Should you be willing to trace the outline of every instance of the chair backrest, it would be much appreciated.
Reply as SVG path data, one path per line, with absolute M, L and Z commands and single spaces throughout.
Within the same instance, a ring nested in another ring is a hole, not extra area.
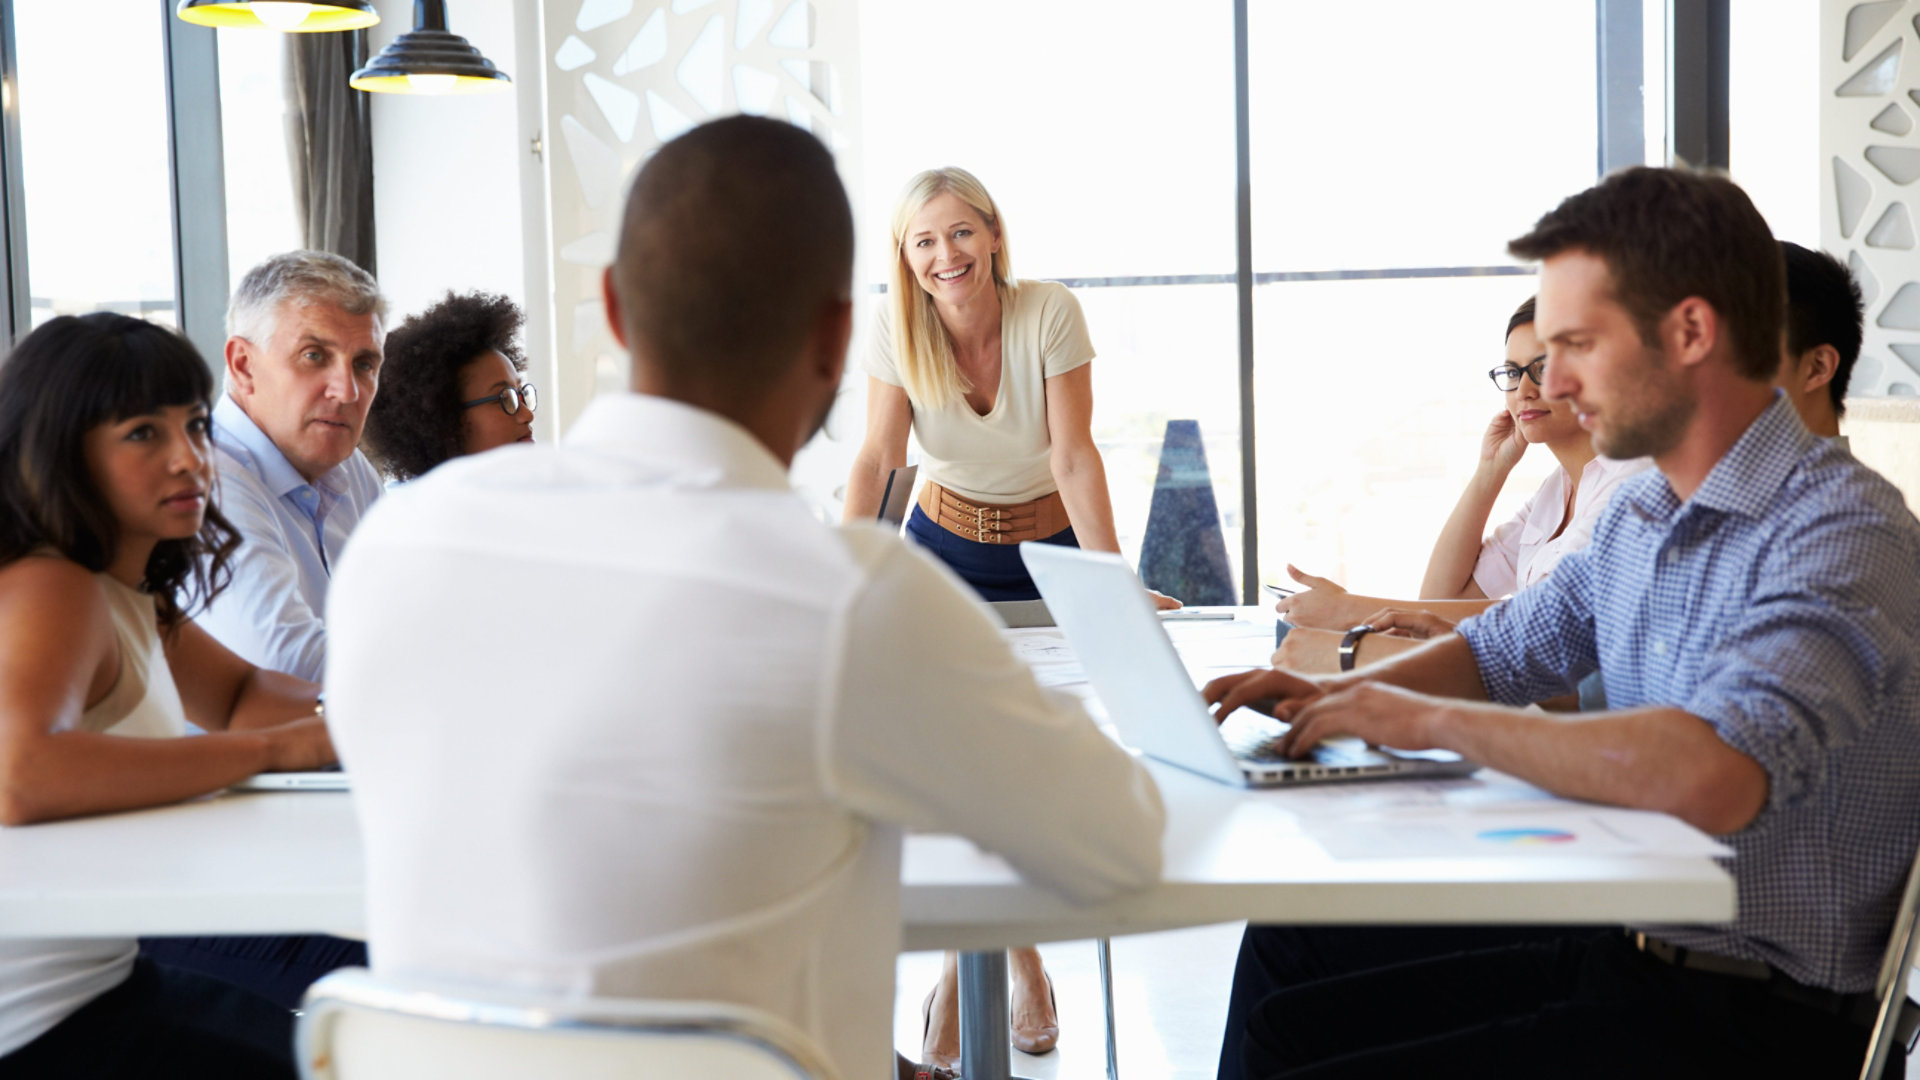
M 1916 961 L 1915 951 L 1920 942 L 1920 933 L 1916 933 L 1916 925 L 1920 920 L 1920 854 L 1917 854 L 1908 877 L 1876 984 L 1881 1006 L 1870 1038 L 1867 1057 L 1861 1074 L 1863 1080 L 1879 1080 L 1886 1063 L 1894 1053 L 1905 1053 L 1910 1049 L 1914 1035 L 1914 1012 L 1907 1004 L 1910 973 Z
M 593 1080 L 646 1076 L 668 1080 L 725 1077 L 735 1080 L 839 1080 L 825 1056 L 803 1033 L 778 1017 L 751 1008 L 721 1003 L 614 999 L 544 998 L 507 993 L 477 997 L 466 990 L 377 977 L 364 969 L 342 969 L 318 981 L 308 992 L 295 1036 L 302 1077 L 306 1080 L 406 1080 L 435 1076 L 457 1076 L 465 1080 L 546 1076 Z

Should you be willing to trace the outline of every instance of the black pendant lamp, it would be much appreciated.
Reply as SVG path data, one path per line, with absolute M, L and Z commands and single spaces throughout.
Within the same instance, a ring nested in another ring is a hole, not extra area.
M 180 0 L 175 13 L 184 21 L 203 26 L 233 28 L 264 28 L 287 32 L 320 32 L 353 30 L 373 26 L 380 21 L 372 0 L 317 0 L 310 2 L 295 0 Z
M 485 92 L 507 87 L 512 81 L 463 38 L 448 31 L 445 0 L 415 0 L 415 30 L 398 37 L 350 78 L 350 86 L 361 91 L 432 95 Z

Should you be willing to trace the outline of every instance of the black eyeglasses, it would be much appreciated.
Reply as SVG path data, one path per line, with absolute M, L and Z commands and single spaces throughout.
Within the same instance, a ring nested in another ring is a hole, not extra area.
M 1506 392 L 1518 389 L 1523 376 L 1529 379 L 1537 386 L 1542 386 L 1544 369 L 1547 358 L 1541 355 L 1524 367 L 1519 367 L 1509 364 L 1490 370 L 1488 376 L 1500 391 Z
M 462 403 L 463 410 L 497 402 L 507 415 L 517 415 L 523 404 L 530 411 L 537 411 L 537 389 L 533 384 L 527 383 L 517 387 L 508 387 L 497 394 Z

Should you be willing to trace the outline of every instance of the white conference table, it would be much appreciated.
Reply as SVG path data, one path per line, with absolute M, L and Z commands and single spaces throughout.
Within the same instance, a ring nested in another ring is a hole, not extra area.
M 1617 843 L 1600 854 L 1579 854 L 1577 848 L 1486 846 L 1485 851 L 1354 851 L 1354 836 L 1413 825 L 1458 834 L 1584 810 L 1495 773 L 1449 781 L 1392 781 L 1248 792 L 1155 764 L 1153 768 L 1168 809 L 1164 881 L 1141 893 L 1082 909 L 1020 881 L 1003 861 L 954 836 L 913 836 L 907 840 L 903 870 L 904 947 L 973 950 L 1236 921 L 1309 924 L 1721 922 L 1734 914 L 1734 883 L 1711 857 L 1623 853 Z M 362 847 L 347 794 L 286 792 L 229 795 L 163 808 L 0 831 L 0 937 L 331 932 L 353 936 L 364 932 Z M 1262 663 L 1272 643 L 1272 614 L 1245 608 L 1234 623 L 1168 624 L 1195 674 Z M 1016 645 L 1048 682 L 1072 689 L 1077 665 L 1049 631 L 1015 632 Z

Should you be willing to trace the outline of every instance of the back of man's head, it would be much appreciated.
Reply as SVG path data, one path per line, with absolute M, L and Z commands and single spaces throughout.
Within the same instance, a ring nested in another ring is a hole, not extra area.
M 1699 296 L 1717 312 L 1735 370 L 1751 381 L 1770 382 L 1778 371 L 1785 290 L 1781 255 L 1765 221 L 1739 186 L 1721 176 L 1676 169 L 1635 167 L 1615 172 L 1590 189 L 1570 197 L 1539 220 L 1530 232 L 1508 244 L 1514 257 L 1540 262 L 1567 251 L 1583 250 L 1606 261 L 1617 300 L 1633 318 L 1643 343 L 1654 345 L 1661 320 L 1682 300 Z
M 670 391 L 708 394 L 723 392 L 747 403 L 758 399 L 794 362 L 828 306 L 849 298 L 854 254 L 851 208 L 828 151 L 811 133 L 781 121 L 738 116 L 703 124 L 662 147 L 638 174 L 628 198 L 613 276 L 619 323 L 634 361 L 636 386 L 648 372 Z
M 1825 385 L 1836 416 L 1844 414 L 1844 400 L 1863 339 L 1864 301 L 1860 287 L 1844 264 L 1827 252 L 1811 250 L 1788 241 L 1779 242 L 1785 265 L 1787 300 L 1786 340 L 1789 363 L 1795 363 L 1808 352 L 1822 345 L 1832 346 L 1837 355 L 1834 377 Z

